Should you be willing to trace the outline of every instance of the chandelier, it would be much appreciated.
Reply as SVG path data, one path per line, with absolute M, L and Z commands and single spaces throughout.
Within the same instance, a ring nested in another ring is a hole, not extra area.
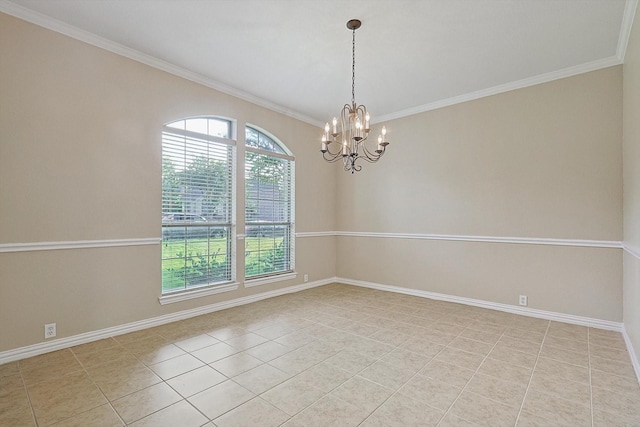
M 322 140 L 321 151 L 324 159 L 331 163 L 342 159 L 344 166 L 344 170 L 353 173 L 361 170 L 362 166 L 355 163 L 361 159 L 370 163 L 377 162 L 383 155 L 389 143 L 386 139 L 386 128 L 383 126 L 377 142 L 376 149 L 372 151 L 365 145 L 370 131 L 370 117 L 365 105 L 356 105 L 355 98 L 355 32 L 361 25 L 361 20 L 353 19 L 348 21 L 346 25 L 348 29 L 352 30 L 352 93 L 351 104 L 345 104 L 340 114 L 340 127 L 338 127 L 338 119 L 334 117 L 331 125 L 326 123 Z

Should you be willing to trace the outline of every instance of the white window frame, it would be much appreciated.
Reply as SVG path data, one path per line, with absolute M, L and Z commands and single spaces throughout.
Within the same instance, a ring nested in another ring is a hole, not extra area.
M 273 157 L 289 161 L 290 176 L 289 183 L 289 222 L 263 222 L 257 223 L 253 221 L 247 221 L 246 208 L 244 214 L 245 222 L 244 239 L 248 238 L 246 231 L 249 226 L 267 226 L 289 225 L 289 233 L 288 237 L 289 243 L 289 269 L 263 274 L 250 276 L 246 277 L 246 264 L 245 267 L 245 276 L 244 287 L 250 287 L 259 286 L 265 284 L 294 279 L 298 276 L 295 270 L 295 157 L 285 144 L 271 133 L 257 126 L 250 124 L 245 124 L 245 135 L 248 128 L 266 136 L 278 145 L 285 153 L 280 153 L 261 149 L 247 145 L 245 140 L 245 158 L 243 168 L 245 176 L 245 205 L 247 200 L 246 157 L 246 153 L 249 152 Z
M 223 222 L 216 221 L 192 224 L 184 224 L 186 231 L 190 227 L 222 227 L 227 229 L 227 257 L 229 276 L 229 280 L 207 283 L 189 287 L 185 281 L 185 288 L 165 292 L 162 283 L 159 301 L 162 305 L 166 304 L 238 289 L 239 285 L 236 281 L 236 229 L 235 225 L 236 213 L 237 188 L 236 181 L 238 160 L 237 156 L 236 129 L 236 122 L 228 118 L 217 116 L 199 116 L 179 119 L 168 123 L 163 127 L 162 135 L 163 147 L 163 166 L 164 159 L 165 135 L 170 134 L 216 144 L 219 147 L 223 145 L 229 147 L 230 187 L 229 201 L 231 206 L 227 221 Z M 229 138 L 225 138 L 177 128 L 170 125 L 184 120 L 188 121 L 194 119 L 210 119 L 228 123 Z M 163 224 L 162 228 L 164 237 L 165 228 L 170 228 Z M 163 257 L 160 265 L 165 265 Z

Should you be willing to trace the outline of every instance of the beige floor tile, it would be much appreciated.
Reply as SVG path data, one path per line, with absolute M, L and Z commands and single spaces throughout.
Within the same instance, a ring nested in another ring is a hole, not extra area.
M 302 347 L 275 359 L 274 359 L 268 363 L 273 366 L 292 375 L 295 375 L 324 360 L 323 358 L 308 351 L 305 347 Z
M 490 334 L 497 335 L 496 343 L 498 338 L 506 331 L 507 327 L 503 325 L 477 320 L 470 324 L 467 328 L 468 330 L 464 331 L 461 335 L 469 338 L 473 338 L 473 336 L 468 335 L 467 332 L 471 333 L 480 332 L 479 338 L 486 333 Z M 484 341 L 486 340 L 480 339 L 476 339 L 480 341 Z
M 535 371 L 574 381 L 582 382 L 588 384 L 590 380 L 589 375 L 589 369 L 586 367 L 574 365 L 556 360 L 543 357 L 540 357 L 536 364 Z
M 459 366 L 437 360 L 433 360 L 418 373 L 432 379 L 447 383 L 450 385 L 460 388 L 464 387 L 474 374 L 474 370 L 467 369 Z
M 571 339 L 581 341 L 588 341 L 588 328 L 584 326 L 575 325 L 551 321 L 549 327 L 547 334 L 550 336 L 553 336 L 561 338 Z
M 192 352 L 191 354 L 205 363 L 210 364 L 227 357 L 240 352 L 241 351 L 223 342 L 221 342 L 216 344 L 209 346 L 203 348 Z
M 115 339 L 111 338 L 107 338 L 79 345 L 69 348 L 76 356 L 79 355 L 101 351 L 103 351 L 113 347 L 120 346 L 120 345 Z
M 292 351 L 292 349 L 286 346 L 273 341 L 269 341 L 247 349 L 246 353 L 264 362 L 270 361 L 287 353 Z
M 518 427 L 543 427 L 547 426 L 560 427 L 573 427 L 573 423 L 567 423 L 557 419 L 553 420 L 548 420 L 530 412 L 522 411 L 519 416 L 516 425 Z
M 411 336 L 403 333 L 397 332 L 393 330 L 382 329 L 369 336 L 372 339 L 394 346 L 400 346 L 405 342 L 410 339 Z
M 166 344 L 166 343 L 153 348 L 154 347 L 139 350 L 139 352 L 134 352 L 135 356 L 141 361 L 147 365 L 151 365 L 165 361 L 186 354 L 182 349 L 172 344 Z
M 184 427 L 199 427 L 206 423 L 208 419 L 184 399 L 174 404 L 158 411 L 129 425 L 132 427 L 173 427 L 177 426 Z
M 224 342 L 233 347 L 239 350 L 245 350 L 258 345 L 264 343 L 268 341 L 268 339 L 255 333 L 248 333 L 242 335 L 225 340 Z
M 243 404 L 214 420 L 215 424 L 219 427 L 243 427 L 252 426 L 275 427 L 279 426 L 289 419 L 289 415 L 260 398 L 257 397 Z
M 112 402 L 113 407 L 124 421 L 128 424 L 138 420 L 181 400 L 181 396 L 165 383 L 159 383 L 116 400 Z
M 532 342 L 541 345 L 545 338 L 546 333 L 542 332 L 536 332 L 528 330 L 521 329 L 513 327 L 508 327 L 504 332 L 504 336 L 518 339 Z
M 310 334 L 311 330 L 309 328 L 302 330 L 293 332 L 283 336 L 273 341 L 275 342 L 284 345 L 292 349 L 298 348 L 308 344 L 316 340 L 318 335 L 314 335 Z
M 454 414 L 449 413 L 442 419 L 438 425 L 438 427 L 475 427 L 480 425 L 469 421 L 464 419 Z
M 70 349 L 64 349 L 36 356 L 21 360 L 18 362 L 21 373 L 28 370 L 39 368 L 45 366 L 63 364 L 67 362 L 75 361 L 75 357 Z
M 486 358 L 478 370 L 479 374 L 489 375 L 504 380 L 518 383 L 527 384 L 531 377 L 532 369 L 510 364 L 510 363 L 490 358 Z
M 545 338 L 544 345 L 549 346 L 556 347 L 581 353 L 586 353 L 589 349 L 589 344 L 585 341 L 580 341 L 569 339 L 556 337 L 556 336 L 549 335 Z
M 121 397 L 143 389 L 163 381 L 159 377 L 143 364 L 136 360 L 132 363 L 122 363 L 119 361 L 96 366 L 88 369 L 89 375 L 98 386 L 108 399 L 112 401 Z
M 594 329 L 590 329 L 589 336 L 589 343 L 595 345 L 623 350 L 626 350 L 626 344 L 622 335 L 618 332 L 608 331 L 603 331 L 607 334 L 602 334 Z
M 391 389 L 387 388 L 361 377 L 356 376 L 343 384 L 330 393 L 331 396 L 336 397 L 370 413 L 389 397 L 393 392 Z
M 435 380 L 418 374 L 405 384 L 399 391 L 400 394 L 427 404 L 433 407 L 446 411 L 459 395 L 462 389 L 441 381 Z
M 205 365 L 203 362 L 189 354 L 182 354 L 184 355 L 158 363 L 149 366 L 154 373 L 164 380 L 168 380 L 169 379 L 201 367 Z
M 2 399 L 12 392 L 17 391 L 22 392 L 20 393 L 26 397 L 26 395 L 24 383 L 20 374 L 15 375 L 0 377 L 0 399 Z M 0 402 L 0 404 L 0 410 L 2 407 Z
M 51 426 L 60 427 L 85 427 L 89 426 L 94 427 L 120 427 L 125 426 L 123 422 L 114 410 L 109 403 L 95 408 L 54 424 Z
M 308 369 L 297 375 L 296 378 L 327 393 L 331 391 L 353 377 L 353 374 L 333 365 L 323 362 Z
M 363 427 L 411 427 L 436 426 L 442 417 L 444 412 L 440 410 L 399 395 L 394 395 L 377 408 L 365 422 L 360 425 Z
M 636 378 L 630 377 L 623 377 L 605 372 L 596 370 L 591 370 L 591 383 L 593 387 L 597 387 L 617 392 L 640 394 L 640 386 Z
M 402 368 L 398 366 L 391 365 L 381 361 L 379 361 L 362 370 L 359 374 L 360 376 L 390 389 L 394 390 L 398 389 L 411 378 L 415 375 L 415 371 Z
M 515 350 L 503 345 L 501 346 L 499 342 L 489 355 L 488 357 L 493 359 L 502 361 L 526 368 L 532 369 L 536 363 L 537 355 L 530 353 L 526 353 Z
M 539 343 L 537 343 L 523 339 L 506 336 L 503 336 L 500 340 L 497 347 L 507 346 L 506 347 L 522 352 L 537 355 L 540 350 L 541 346 Z
M 77 354 L 76 357 L 85 369 L 96 366 L 121 360 L 132 358 L 132 353 L 120 345 L 116 345 L 99 351 L 88 353 Z
M 0 365 L 0 378 L 19 374 L 19 366 L 18 362 L 12 362 Z
M 254 368 L 262 364 L 263 362 L 248 354 L 241 352 L 217 361 L 210 364 L 210 366 L 228 377 L 232 377 Z
M 63 356 L 50 359 L 45 359 L 40 363 L 26 363 L 23 368 L 22 363 L 20 368 L 23 381 L 27 386 L 41 382 L 49 381 L 72 373 L 82 371 L 82 367 L 70 351 Z
M 263 364 L 233 377 L 234 381 L 252 392 L 256 394 L 260 394 L 280 384 L 289 379 L 292 376 L 268 364 Z
M 593 408 L 598 410 L 611 412 L 617 414 L 630 418 L 636 419 L 640 419 L 640 393 L 631 393 L 617 392 L 597 387 L 592 387 L 593 401 Z
M 158 328 L 154 327 L 154 328 L 145 329 L 124 334 L 113 337 L 114 341 L 115 340 L 126 347 L 130 344 L 132 344 L 154 338 L 160 338 L 157 332 Z M 163 341 L 167 341 L 164 338 Z
M 187 400 L 210 419 L 214 419 L 249 400 L 255 397 L 255 394 L 234 382 L 229 380 L 201 392 L 187 399 Z
M 476 373 L 466 387 L 465 390 L 519 409 L 522 403 L 526 389 L 527 383 L 521 382 L 517 383 L 500 379 L 495 377 Z
M 479 341 L 476 341 L 472 339 L 460 337 L 458 337 L 451 341 L 448 345 L 449 348 L 453 348 L 480 355 L 485 356 L 491 351 L 494 345 Z
M 451 414 L 456 415 L 464 419 L 484 426 L 499 427 L 510 427 L 514 425 L 520 408 L 514 408 L 470 392 L 465 391 L 458 398 L 451 409 Z
M 399 347 L 423 356 L 430 357 L 434 357 L 445 348 L 445 345 L 440 344 L 421 338 L 415 338 L 411 337 Z
M 484 359 L 484 356 L 478 354 L 466 352 L 464 351 L 447 347 L 440 352 L 435 358 L 436 360 L 457 365 L 464 368 L 475 370 L 479 367 Z
M 355 374 L 361 371 L 375 362 L 376 358 L 368 356 L 348 350 L 344 350 L 325 360 L 324 362 L 333 365 L 353 374 Z
M 38 423 L 42 425 L 50 424 L 73 416 L 108 402 L 98 388 L 84 371 L 79 371 L 46 382 L 42 382 L 28 387 L 28 392 Z
M 591 425 L 591 412 L 589 406 L 584 405 L 560 398 L 556 396 L 539 392 L 534 390 L 528 390 L 522 410 L 546 419 L 551 423 L 556 422 L 563 425 L 586 426 Z
M 493 333 L 491 332 L 473 329 L 469 327 L 462 332 L 458 337 L 471 339 L 476 341 L 480 341 L 489 344 L 493 345 L 497 343 L 501 336 L 501 334 Z
M 194 337 L 189 338 L 185 340 L 180 341 L 173 343 L 177 346 L 187 352 L 191 352 L 219 343 L 220 341 L 207 334 L 202 334 Z
M 25 427 L 36 427 L 36 422 L 32 410 L 28 405 L 22 405 L 20 406 L 9 406 L 0 410 L 0 425 L 10 427 L 16 426 Z
M 418 339 L 425 340 L 437 344 L 445 346 L 449 344 L 458 335 L 427 328 L 426 327 L 423 333 L 414 335 Z
M 613 360 L 622 363 L 630 363 L 630 358 L 628 353 L 626 349 L 621 349 L 617 348 L 607 347 L 590 344 L 589 349 L 591 355 L 604 358 Z
M 420 354 L 401 348 L 397 348 L 380 359 L 381 361 L 397 367 L 415 372 L 417 372 L 423 368 L 432 360 L 431 356 Z
M 294 417 L 282 426 L 285 427 L 354 427 L 359 425 L 365 418 L 369 414 L 356 406 L 330 395 L 327 395 Z
M 293 416 L 308 406 L 312 404 L 324 396 L 325 392 L 315 387 L 310 386 L 305 380 L 295 377 L 274 387 L 261 395 L 261 397 L 289 415 Z
M 225 376 L 208 366 L 204 366 L 174 377 L 168 380 L 167 383 L 170 386 L 185 398 L 191 396 L 215 385 L 227 380 Z
M 602 371 L 621 376 L 630 377 L 635 378 L 635 372 L 632 365 L 630 361 L 625 363 L 612 360 L 592 355 L 589 360 L 590 360 L 591 369 L 599 370 Z
M 534 390 L 540 393 L 554 395 L 587 406 L 591 405 L 591 392 L 588 384 L 568 380 L 544 373 L 536 372 L 533 376 L 530 386 L 530 390 Z
M 593 427 L 636 427 L 640 425 L 640 418 L 628 418 L 622 415 L 600 410 L 594 408 L 593 413 Z

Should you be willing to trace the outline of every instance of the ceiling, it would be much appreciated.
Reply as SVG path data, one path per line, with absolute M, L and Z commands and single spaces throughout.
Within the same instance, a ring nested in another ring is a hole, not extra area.
M 0 0 L 0 10 L 46 27 L 320 126 L 351 100 L 351 32 L 345 27 L 348 19 L 359 18 L 363 25 L 356 33 L 356 101 L 367 106 L 373 121 L 387 120 L 463 101 L 622 63 L 637 0 L 207 0 Z

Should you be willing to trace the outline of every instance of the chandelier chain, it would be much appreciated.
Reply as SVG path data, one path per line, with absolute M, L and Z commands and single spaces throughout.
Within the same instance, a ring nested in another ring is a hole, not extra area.
M 355 105 L 355 27 L 352 31 L 352 104 Z

